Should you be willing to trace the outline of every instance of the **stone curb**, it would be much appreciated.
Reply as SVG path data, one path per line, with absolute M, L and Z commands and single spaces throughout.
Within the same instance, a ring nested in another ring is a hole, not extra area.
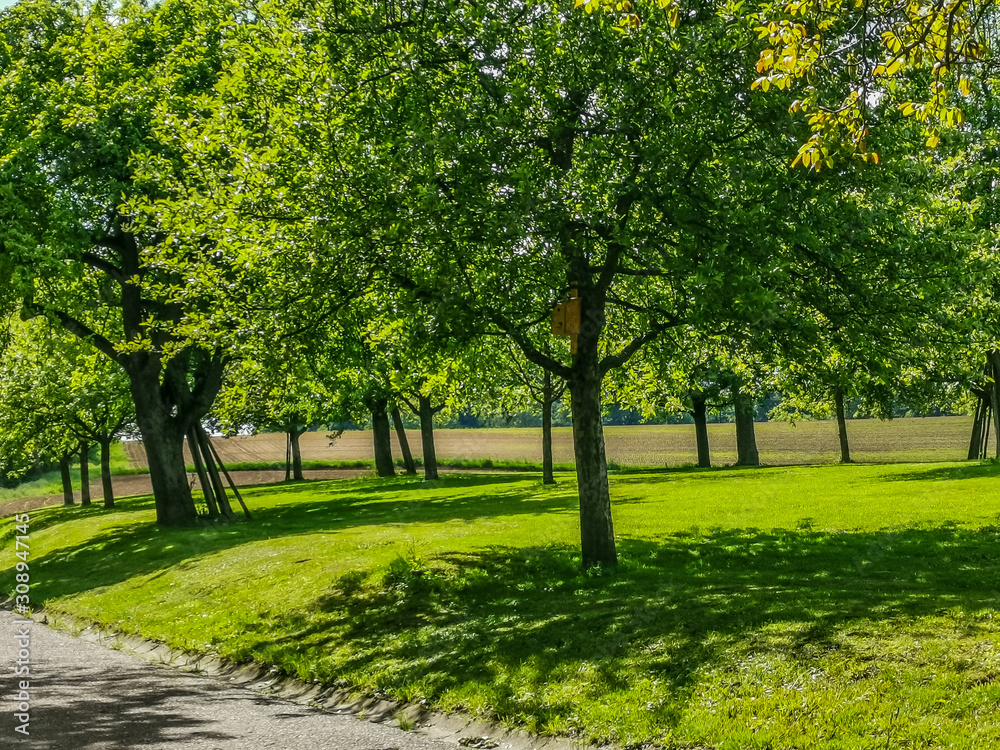
M 105 647 L 133 654 L 150 662 L 169 666 L 188 673 L 205 675 L 259 693 L 334 714 L 350 714 L 361 720 L 398 727 L 408 725 L 414 734 L 468 748 L 495 748 L 499 750 L 613 750 L 612 746 L 594 747 L 563 737 L 538 737 L 523 731 L 475 720 L 467 716 L 430 711 L 422 705 L 388 700 L 373 696 L 362 696 L 348 690 L 302 681 L 294 677 L 277 675 L 275 670 L 252 664 L 236 664 L 211 655 L 186 653 L 163 644 L 116 632 L 64 614 L 51 614 L 37 609 L 31 616 L 38 623 Z

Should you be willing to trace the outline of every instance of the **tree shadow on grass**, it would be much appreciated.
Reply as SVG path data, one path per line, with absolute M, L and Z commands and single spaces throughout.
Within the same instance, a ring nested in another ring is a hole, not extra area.
M 1000 528 L 968 529 L 950 525 L 866 533 L 738 530 L 676 535 L 659 541 L 621 540 L 622 567 L 615 574 L 599 576 L 581 574 L 575 551 L 565 548 L 496 548 L 477 553 L 445 554 L 428 561 L 397 561 L 386 569 L 346 575 L 302 612 L 250 626 L 251 653 L 306 678 L 333 682 L 343 677 L 381 689 L 415 692 L 432 700 L 450 690 L 466 692 L 487 684 L 495 717 L 544 727 L 549 720 L 579 714 L 573 698 L 551 698 L 591 690 L 609 696 L 647 678 L 667 687 L 671 700 L 653 709 L 664 731 L 677 725 L 706 670 L 734 668 L 735 657 L 781 654 L 805 666 L 833 650 L 860 666 L 873 657 L 855 652 L 842 634 L 858 629 L 896 626 L 918 617 L 955 611 L 974 613 L 1000 607 Z M 593 675 L 572 689 L 549 691 L 546 686 L 589 670 Z M 646 703 L 638 692 L 629 701 Z
M 575 495 L 567 489 L 540 491 L 536 486 L 510 486 L 515 480 L 505 477 L 476 477 L 448 480 L 452 494 L 424 497 L 409 484 L 395 483 L 350 487 L 331 480 L 329 492 L 316 487 L 281 488 L 276 494 L 311 492 L 321 499 L 283 503 L 253 509 L 254 520 L 201 528 L 163 529 L 151 523 L 122 526 L 76 546 L 62 548 L 32 560 L 33 601 L 37 602 L 74 594 L 167 569 L 192 565 L 201 557 L 249 542 L 305 534 L 335 532 L 356 527 L 438 523 L 459 520 L 468 522 L 501 516 L 538 515 L 575 512 Z M 126 504 L 116 512 L 149 510 L 152 501 L 147 499 Z M 14 588 L 11 570 L 0 577 L 0 592 Z M 66 515 L 51 514 L 46 526 L 68 520 Z M 480 488 L 477 492 L 460 493 L 464 489 Z M 395 492 L 407 492 L 400 498 Z M 41 529 L 33 525 L 33 533 Z
M 970 463 L 966 465 L 940 467 L 910 472 L 891 474 L 884 477 L 885 481 L 945 481 L 969 479 L 994 478 L 1000 478 L 1000 463 Z
M 804 465 L 716 466 L 706 468 L 696 467 L 686 467 L 640 470 L 634 471 L 630 470 L 619 472 L 613 475 L 613 485 L 626 486 L 630 484 L 651 484 L 672 482 L 703 481 L 731 482 L 735 480 L 754 479 L 766 480 L 771 478 L 776 474 L 798 469 L 834 469 L 841 465 L 834 464 L 820 465 L 812 464 Z
M 353 495 L 382 494 L 393 492 L 409 492 L 432 491 L 446 487 L 470 488 L 475 487 L 487 487 L 527 481 L 532 477 L 511 472 L 506 474 L 453 474 L 429 481 L 420 477 L 404 476 L 380 479 L 365 477 L 341 479 L 304 480 L 295 482 L 265 485 L 257 485 L 253 489 L 263 489 L 276 494 L 310 494 L 325 493 L 331 495 L 340 495 L 349 492 Z

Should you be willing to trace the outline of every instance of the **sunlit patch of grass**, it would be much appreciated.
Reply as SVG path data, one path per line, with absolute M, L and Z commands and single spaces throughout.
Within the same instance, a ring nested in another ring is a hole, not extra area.
M 573 481 L 545 488 L 531 475 L 451 476 L 432 483 L 409 479 L 326 482 L 247 490 L 257 521 L 199 529 L 157 530 L 149 498 L 125 500 L 113 513 L 56 508 L 32 512 L 32 596 L 50 608 L 189 650 L 277 666 L 284 673 L 526 727 L 531 731 L 626 744 L 656 743 L 665 747 L 761 748 L 1000 747 L 1000 490 L 1000 466 L 970 464 L 638 472 L 615 476 L 612 488 L 621 561 L 618 570 L 582 573 L 576 548 L 579 533 Z M 12 588 L 10 546 L 0 551 L 0 586 Z

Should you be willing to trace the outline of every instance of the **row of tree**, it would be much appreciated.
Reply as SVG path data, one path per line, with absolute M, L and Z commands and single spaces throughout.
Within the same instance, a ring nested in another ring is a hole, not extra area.
M 683 393 L 699 423 L 717 387 L 729 391 L 747 446 L 756 381 L 781 381 L 805 403 L 861 397 L 876 411 L 904 392 L 910 401 L 978 386 L 996 415 L 996 385 L 982 364 L 997 357 L 993 99 L 987 79 L 948 94 L 963 98 L 967 130 L 942 131 L 935 154 L 915 153 L 923 127 L 885 104 L 928 83 L 917 65 L 861 99 L 873 120 L 866 142 L 882 156 L 853 164 L 811 147 L 808 170 L 790 167 L 791 157 L 813 131 L 787 114 L 800 103 L 791 86 L 750 88 L 761 53 L 757 20 L 713 0 L 649 10 L 638 24 L 552 0 L 497 5 L 448 0 L 357 3 L 342 0 L 103 2 L 24 0 L 0 16 L 0 279 L 0 303 L 24 319 L 43 318 L 96 349 L 125 381 L 148 458 L 160 524 L 188 524 L 197 515 L 184 466 L 184 444 L 219 401 L 234 420 L 300 432 L 333 403 L 368 410 L 378 442 L 387 446 L 394 403 L 419 414 L 427 466 L 435 411 L 458 399 L 501 407 L 528 394 L 547 412 L 565 386 L 572 410 L 584 566 L 617 563 L 601 417 L 608 398 L 650 411 Z M 561 302 L 576 310 L 555 337 L 551 311 Z M 810 75 L 808 85 L 823 95 L 844 82 Z

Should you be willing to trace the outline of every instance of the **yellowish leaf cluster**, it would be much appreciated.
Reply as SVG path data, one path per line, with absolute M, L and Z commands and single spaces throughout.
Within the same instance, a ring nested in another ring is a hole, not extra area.
M 621 14 L 617 25 L 624 30 L 640 26 L 642 22 L 640 16 L 634 12 L 635 8 L 632 0 L 575 0 L 574 8 L 583 8 L 586 13 L 591 14 L 599 10 Z M 658 8 L 667 12 L 670 25 L 675 28 L 679 25 L 681 16 L 680 0 L 652 0 Z
M 756 29 L 759 39 L 766 39 L 769 46 L 761 52 L 752 88 L 767 92 L 770 88 L 787 89 L 801 79 L 829 76 L 829 62 L 837 62 L 853 79 L 854 90 L 840 106 L 821 105 L 813 86 L 806 86 L 807 94 L 790 108 L 808 116 L 813 135 L 800 150 L 794 164 L 816 169 L 829 163 L 831 153 L 845 151 L 877 163 L 878 158 L 865 148 L 866 125 L 865 108 L 871 103 L 870 94 L 858 94 L 877 90 L 879 97 L 893 90 L 893 79 L 914 68 L 930 69 L 931 77 L 927 102 L 907 102 L 899 106 L 904 116 L 912 116 L 924 124 L 927 146 L 933 148 L 940 143 L 939 127 L 959 127 L 965 122 L 962 110 L 951 102 L 956 93 L 966 97 L 972 93 L 969 78 L 961 73 L 961 65 L 982 55 L 967 0 L 907 0 L 901 5 L 882 0 L 856 0 L 845 7 L 843 0 L 790 0 L 782 5 L 762 6 Z M 858 7 L 865 12 L 859 23 L 870 24 L 877 18 L 884 25 L 879 37 L 885 57 L 860 59 L 866 53 L 860 46 L 857 59 L 842 35 L 833 35 L 833 29 Z

